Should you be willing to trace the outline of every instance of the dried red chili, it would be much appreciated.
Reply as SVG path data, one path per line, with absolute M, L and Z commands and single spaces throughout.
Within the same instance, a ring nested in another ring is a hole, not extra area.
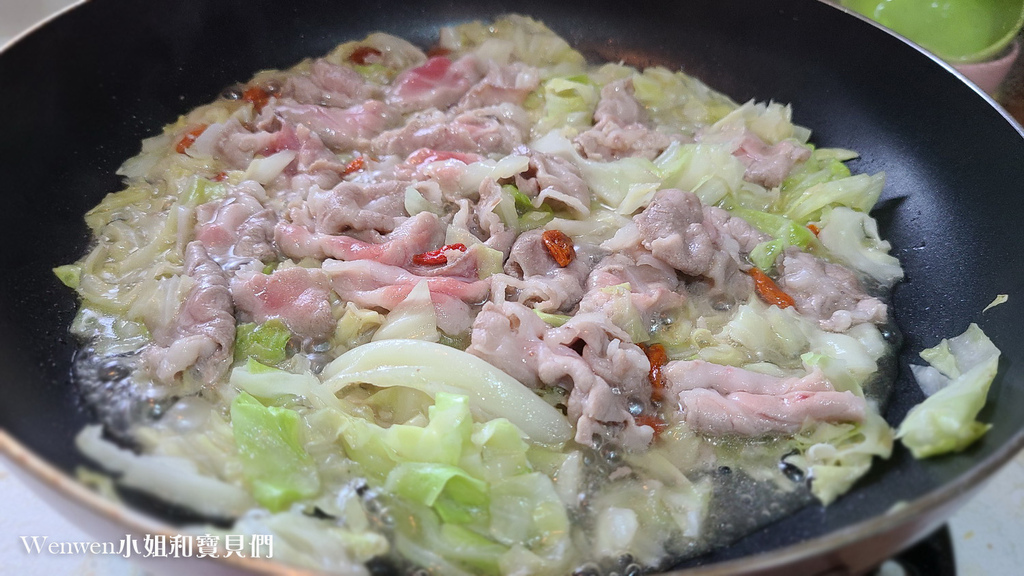
M 414 264 L 427 266 L 430 265 L 442 265 L 447 264 L 447 258 L 444 252 L 450 250 L 457 250 L 463 252 L 467 252 L 467 247 L 461 243 L 446 245 L 436 250 L 426 252 L 414 255 L 412 259 Z
M 668 424 L 659 416 L 646 414 L 642 414 L 634 419 L 638 426 L 650 426 L 654 431 L 654 436 L 655 438 L 659 437 L 662 432 L 668 428 Z
M 662 369 L 668 362 L 667 352 L 662 344 L 653 344 L 649 346 L 640 345 L 650 363 L 649 380 L 652 386 L 652 390 L 651 399 L 658 402 L 662 399 L 665 387 Z
M 791 307 L 795 306 L 795 302 L 792 297 L 787 294 L 780 288 L 776 284 L 772 279 L 759 269 L 755 267 L 750 269 L 747 273 L 752 277 L 755 283 L 755 288 L 758 295 L 765 303 L 783 308 Z
M 351 160 L 347 165 L 342 173 L 342 176 L 345 176 L 360 170 L 365 167 L 365 156 L 358 156 Z
M 348 59 L 355 64 L 360 65 L 366 65 L 371 64 L 382 56 L 382 52 L 374 48 L 367 46 L 359 46 L 351 53 Z
M 177 143 L 175 147 L 176 152 L 183 154 L 196 140 L 206 129 L 209 126 L 205 124 L 201 124 L 187 131 Z
M 575 256 L 574 244 L 571 238 L 562 232 L 557 230 L 547 230 L 542 234 L 541 239 L 544 246 L 552 257 L 560 267 L 566 267 L 574 260 Z
M 267 91 L 259 87 L 250 87 L 245 90 L 242 95 L 243 100 L 252 104 L 254 109 L 257 113 L 261 112 L 264 106 L 268 103 L 271 96 Z

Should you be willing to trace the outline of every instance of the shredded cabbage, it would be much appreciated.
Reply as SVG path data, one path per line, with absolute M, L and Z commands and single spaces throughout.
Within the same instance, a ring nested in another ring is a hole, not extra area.
M 989 388 L 997 374 L 1000 351 L 976 324 L 972 323 L 964 333 L 951 339 L 945 339 L 935 347 L 924 350 L 921 355 L 930 366 L 912 366 L 913 373 L 922 389 L 929 395 L 922 403 L 912 408 L 898 428 L 896 436 L 916 458 L 925 458 L 945 453 L 962 451 L 988 431 L 991 425 L 979 422 L 975 419 L 985 403 Z
M 276 407 L 266 407 L 251 395 L 242 392 L 231 402 L 231 423 L 242 464 L 245 478 L 256 501 L 271 511 L 280 511 L 295 501 L 312 497 L 320 491 L 320 483 L 315 463 L 302 447 L 299 429 L 301 418 L 295 411 Z
M 465 393 L 470 399 L 471 406 L 485 421 L 499 416 L 507 418 L 527 434 L 532 440 L 543 444 L 560 445 L 572 437 L 572 428 L 564 416 L 518 382 L 486 362 L 467 353 L 440 344 L 413 340 L 394 340 L 364 345 L 348 352 L 330 363 L 323 371 L 325 385 L 337 390 L 351 383 L 366 382 L 379 386 L 403 386 L 416 388 L 433 395 L 439 392 Z

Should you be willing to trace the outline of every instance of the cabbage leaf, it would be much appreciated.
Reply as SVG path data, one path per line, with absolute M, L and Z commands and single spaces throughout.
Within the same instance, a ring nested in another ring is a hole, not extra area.
M 231 419 L 234 436 L 243 467 L 243 473 L 257 502 L 271 511 L 279 511 L 296 501 L 314 496 L 320 491 L 320 482 L 315 462 L 302 446 L 299 430 L 301 417 L 297 412 L 283 408 L 265 406 L 252 396 L 242 392 L 231 402 Z
M 925 392 L 932 392 L 922 403 L 912 408 L 898 428 L 897 436 L 917 459 L 963 450 L 983 435 L 992 426 L 975 420 L 983 407 L 991 384 L 997 374 L 1000 351 L 976 324 L 972 323 L 964 333 L 957 337 L 943 340 L 940 344 L 920 353 L 930 366 L 911 366 L 915 377 Z

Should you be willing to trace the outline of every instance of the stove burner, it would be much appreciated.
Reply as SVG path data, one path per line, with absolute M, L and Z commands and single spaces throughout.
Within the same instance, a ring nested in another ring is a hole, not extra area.
M 911 548 L 883 564 L 869 576 L 956 576 L 956 567 L 953 546 L 948 526 L 944 526 Z

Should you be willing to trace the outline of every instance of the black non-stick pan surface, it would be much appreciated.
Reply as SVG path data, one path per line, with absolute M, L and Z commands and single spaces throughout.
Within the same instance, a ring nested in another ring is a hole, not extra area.
M 930 57 L 893 36 L 830 5 L 812 0 L 522 1 L 475 0 L 402 2 L 323 0 L 254 1 L 96 0 L 84 3 L 12 45 L 0 57 L 0 427 L 43 458 L 69 473 L 83 461 L 72 445 L 73 436 L 90 420 L 68 375 L 75 344 L 66 333 L 77 303 L 49 270 L 81 257 L 89 239 L 81 216 L 107 193 L 119 190 L 118 165 L 139 151 L 139 142 L 196 105 L 212 100 L 223 88 L 262 69 L 290 66 L 305 57 L 323 54 L 338 43 L 381 29 L 429 47 L 439 26 L 515 12 L 536 16 L 593 58 L 679 67 L 740 102 L 752 98 L 793 103 L 795 122 L 812 128 L 814 144 L 856 149 L 863 157 L 849 164 L 855 172 L 887 172 L 887 185 L 875 214 L 906 270 L 906 279 L 894 292 L 894 316 L 904 336 L 899 381 L 885 416 L 894 425 L 923 397 L 906 368 L 919 351 L 978 322 L 1005 354 L 982 418 L 995 426 L 966 452 L 918 463 L 901 446 L 843 498 L 827 508 L 812 506 L 719 552 L 685 563 L 686 568 L 781 549 L 833 533 L 855 533 L 899 503 L 927 497 L 950 501 L 1022 444 L 1024 332 L 1024 141 L 1018 128 L 974 89 Z M 997 294 L 1009 294 L 1009 303 L 981 313 Z M 142 503 L 151 513 L 164 514 L 158 506 Z

